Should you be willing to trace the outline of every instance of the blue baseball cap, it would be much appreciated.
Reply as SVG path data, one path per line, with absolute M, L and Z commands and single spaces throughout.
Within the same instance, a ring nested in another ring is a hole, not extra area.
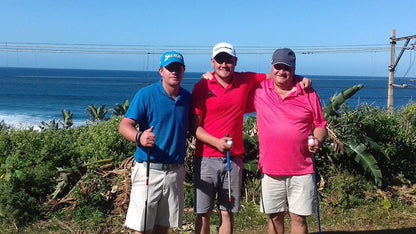
M 174 62 L 178 62 L 185 66 L 184 61 L 182 54 L 179 53 L 174 51 L 170 51 L 163 54 L 160 60 L 160 66 L 161 66 L 165 67 Z

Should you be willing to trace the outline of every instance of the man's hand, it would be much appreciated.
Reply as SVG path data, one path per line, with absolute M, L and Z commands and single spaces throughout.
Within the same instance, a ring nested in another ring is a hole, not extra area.
M 222 137 L 224 138 L 217 139 L 215 146 L 216 146 L 217 150 L 223 153 L 224 153 L 232 148 L 232 145 L 228 144 L 227 141 L 232 141 L 232 138 L 230 137 Z
M 312 85 L 312 81 L 309 79 L 305 77 L 297 76 L 296 79 L 299 80 L 300 87 L 303 89 L 306 89 L 311 87 Z
M 155 126 L 153 126 L 148 129 L 144 131 L 140 137 L 140 144 L 145 147 L 153 147 L 155 142 L 155 134 L 153 133 L 154 127 Z
M 308 148 L 309 152 L 313 153 L 317 153 L 320 149 L 320 143 L 318 139 L 312 135 L 311 134 L 308 138 Z
M 213 78 L 213 76 L 211 72 L 206 72 L 206 73 L 202 75 L 201 79 L 203 79 L 212 80 Z

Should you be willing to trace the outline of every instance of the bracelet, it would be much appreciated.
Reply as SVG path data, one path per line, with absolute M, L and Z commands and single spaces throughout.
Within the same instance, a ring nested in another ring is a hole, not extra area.
M 143 133 L 144 132 L 139 132 L 136 134 L 136 138 L 135 141 L 136 139 L 136 144 L 139 145 L 141 145 L 140 140 L 141 136 Z

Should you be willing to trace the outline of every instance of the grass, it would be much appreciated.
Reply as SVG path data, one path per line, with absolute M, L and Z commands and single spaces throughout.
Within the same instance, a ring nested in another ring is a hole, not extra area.
M 415 193 L 406 195 L 407 199 L 403 199 L 404 196 L 400 196 L 396 193 L 387 198 L 390 206 L 386 206 L 386 200 L 382 194 L 370 194 L 371 198 L 356 207 L 350 208 L 344 208 L 334 207 L 324 200 L 320 202 L 320 207 L 321 229 L 323 233 L 396 233 L 400 234 L 407 233 L 416 233 L 416 198 Z M 267 233 L 267 228 L 268 216 L 260 212 L 258 203 L 251 201 L 249 202 L 242 202 L 242 210 L 235 215 L 235 233 L 248 234 L 246 233 L 254 234 Z M 307 218 L 309 233 L 318 233 L 319 229 L 317 213 Z M 186 227 L 178 233 L 192 233 L 195 216 L 192 212 L 185 215 Z M 218 228 L 219 222 L 217 212 L 212 216 L 212 232 Z M 289 233 L 290 223 L 290 218 L 286 214 L 285 223 L 286 233 Z M 409 196 L 413 196 L 413 200 L 409 200 Z
M 416 204 L 403 199 L 400 197 L 391 198 L 391 206 L 387 207 L 382 203 L 383 199 L 379 199 L 367 203 L 358 207 L 347 209 L 333 208 L 323 201 L 321 203 L 320 212 L 322 232 L 327 234 L 332 233 L 336 234 L 347 233 L 383 233 L 387 234 L 392 233 L 396 233 L 400 234 L 416 232 Z M 13 225 L 2 225 L 2 233 L 129 233 L 129 230 L 123 227 L 124 217 L 120 216 L 110 216 L 98 226 L 92 226 L 87 220 L 84 224 L 76 223 L 69 217 L 51 218 L 17 230 Z M 268 216 L 260 212 L 258 203 L 252 201 L 248 202 L 242 202 L 242 209 L 239 213 L 235 215 L 235 234 L 248 234 L 246 233 L 254 234 L 267 233 L 267 226 Z M 178 230 L 171 230 L 170 233 L 193 233 L 193 225 L 195 218 L 195 214 L 189 209 L 185 214 L 184 226 Z M 318 224 L 317 215 L 315 214 L 308 218 L 309 233 L 318 233 Z M 217 212 L 212 217 L 212 228 L 214 234 L 219 222 Z M 286 228 L 286 232 L 289 233 L 290 220 L 287 215 L 285 220 Z

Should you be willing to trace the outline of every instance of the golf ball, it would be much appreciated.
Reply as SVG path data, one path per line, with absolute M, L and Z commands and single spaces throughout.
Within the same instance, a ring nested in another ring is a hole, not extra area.
M 229 140 L 228 139 L 227 144 L 232 145 L 233 145 L 233 141 Z
M 314 139 L 313 138 L 309 138 L 308 140 L 308 144 L 313 144 L 314 143 Z

